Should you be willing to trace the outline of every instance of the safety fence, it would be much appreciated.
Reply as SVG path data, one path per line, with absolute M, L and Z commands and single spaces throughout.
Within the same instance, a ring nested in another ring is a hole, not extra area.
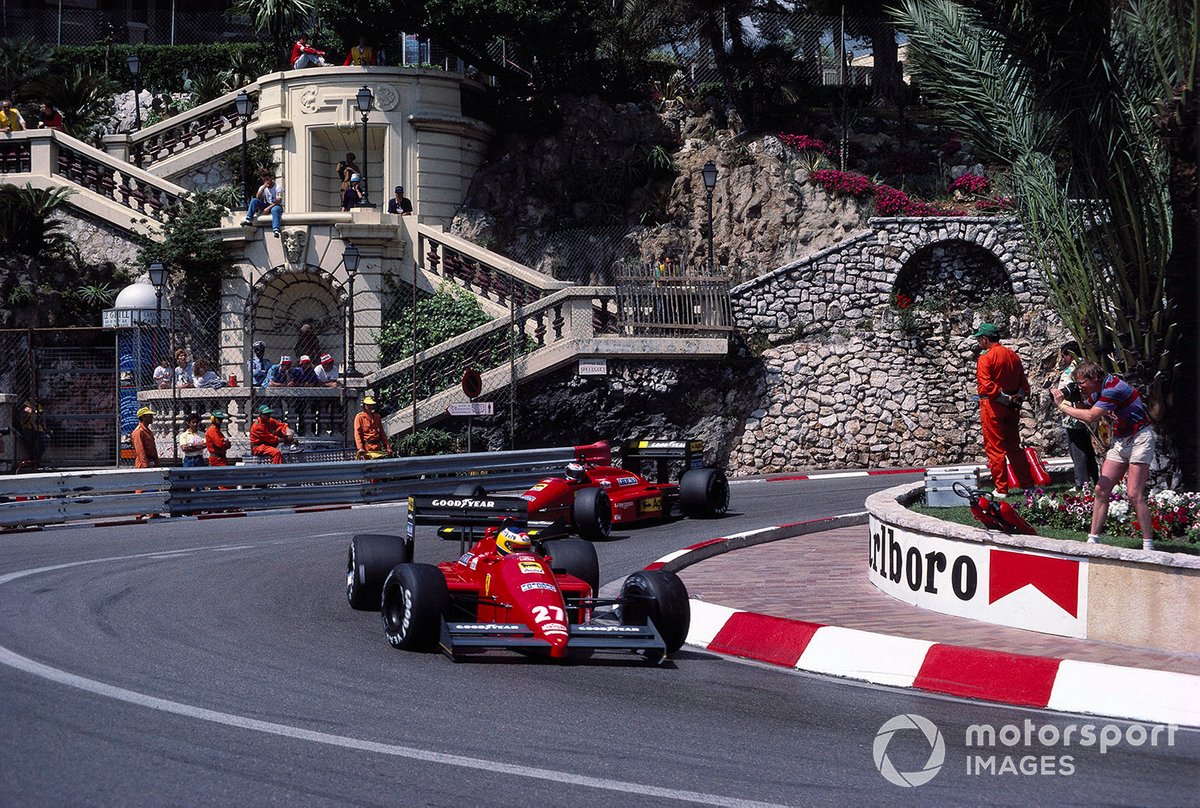
M 582 450 L 594 451 L 594 447 L 559 447 L 530 450 L 367 461 L 193 468 L 168 468 L 32 474 L 0 479 L 0 527 L 28 526 L 70 521 L 166 513 L 177 515 L 393 502 L 418 493 L 452 493 L 463 482 L 477 483 L 492 491 L 526 487 L 578 457 Z

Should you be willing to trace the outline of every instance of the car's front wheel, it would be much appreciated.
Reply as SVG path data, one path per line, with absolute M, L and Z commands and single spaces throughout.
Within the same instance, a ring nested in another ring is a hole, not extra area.
M 621 623 L 625 625 L 646 625 L 648 621 L 653 622 L 664 642 L 667 654 L 673 653 L 681 647 L 686 639 L 690 625 L 690 605 L 686 588 L 682 581 L 675 573 L 663 570 L 642 570 L 629 575 L 622 586 L 620 597 L 622 602 L 618 611 Z
M 348 551 L 346 586 L 347 599 L 352 608 L 359 610 L 373 610 L 380 608 L 380 598 L 385 579 L 394 565 L 411 561 L 411 546 L 403 537 L 384 534 L 356 534 L 351 540 Z
M 440 636 L 441 622 L 449 604 L 449 596 L 444 576 L 436 566 L 425 564 L 401 563 L 393 568 L 383 587 L 381 615 L 386 636 L 393 647 L 404 650 L 427 651 L 436 647 Z
M 715 468 L 700 468 L 687 470 L 680 481 L 680 508 L 685 516 L 707 518 L 724 516 L 728 510 L 730 495 L 729 483 L 723 471 Z
M 599 488 L 584 488 L 576 492 L 572 512 L 575 528 L 579 535 L 588 540 L 605 540 L 610 535 L 612 524 L 612 506 L 607 492 Z

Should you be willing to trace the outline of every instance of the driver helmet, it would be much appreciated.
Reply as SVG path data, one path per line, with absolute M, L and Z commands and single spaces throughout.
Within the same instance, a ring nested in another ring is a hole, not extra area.
M 572 482 L 585 482 L 587 478 L 585 467 L 581 464 L 577 462 L 571 462 L 566 465 L 565 472 L 566 479 Z
M 514 553 L 527 552 L 531 550 L 532 544 L 527 532 L 512 528 L 504 528 L 496 535 L 496 550 L 502 556 Z

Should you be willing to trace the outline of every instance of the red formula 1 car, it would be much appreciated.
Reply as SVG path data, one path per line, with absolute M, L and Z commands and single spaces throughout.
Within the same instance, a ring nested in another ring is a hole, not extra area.
M 623 466 L 612 465 L 608 443 L 576 447 L 577 461 L 567 465 L 564 475 L 544 478 L 520 496 L 528 502 L 530 524 L 537 526 L 559 523 L 586 539 L 595 540 L 608 538 L 613 525 L 661 521 L 670 517 L 676 508 L 683 516 L 708 518 L 724 516 L 729 506 L 729 484 L 722 469 L 703 466 L 704 444 L 700 441 L 630 441 L 623 446 Z M 482 486 L 467 484 L 456 489 L 456 494 L 480 497 L 487 494 Z M 654 462 L 656 482 L 648 479 L 640 473 L 645 462 Z M 683 469 L 678 483 L 669 482 L 672 465 Z M 453 533 L 442 531 L 443 537 L 452 538 Z
M 599 567 L 593 545 L 579 539 L 538 540 L 526 529 L 527 503 L 518 497 L 490 497 L 480 500 L 461 496 L 443 495 L 409 497 L 407 538 L 377 534 L 355 535 L 349 548 L 346 597 L 355 609 L 381 609 L 386 637 L 394 647 L 406 650 L 431 650 L 439 647 L 453 658 L 473 650 L 500 648 L 539 651 L 554 659 L 564 659 L 572 649 L 634 650 L 656 663 L 681 647 L 689 629 L 690 609 L 686 588 L 677 576 L 667 571 L 641 571 L 628 576 L 617 599 L 598 598 Z M 483 538 L 462 551 L 458 560 L 435 565 L 410 563 L 416 524 L 449 524 L 459 528 L 483 528 Z M 596 614 L 600 607 L 616 608 Z

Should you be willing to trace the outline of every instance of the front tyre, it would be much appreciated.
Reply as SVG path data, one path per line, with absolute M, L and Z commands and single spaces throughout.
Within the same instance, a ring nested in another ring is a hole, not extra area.
M 680 482 L 680 508 L 684 515 L 690 517 L 711 518 L 724 516 L 728 510 L 730 494 L 728 481 L 723 471 L 716 468 L 702 468 L 686 470 Z
M 346 593 L 349 604 L 356 610 L 374 610 L 379 608 L 383 584 L 394 565 L 411 561 L 411 546 L 403 537 L 384 534 L 357 534 L 352 538 L 348 552 L 346 583 Z
M 576 493 L 573 505 L 572 515 L 576 530 L 583 538 L 594 541 L 607 539 L 611 531 L 612 523 L 612 506 L 607 492 L 599 488 L 583 488 Z
M 403 563 L 395 566 L 384 582 L 381 613 L 385 632 L 390 644 L 397 649 L 428 652 L 436 647 L 440 636 L 441 622 L 449 604 L 449 596 L 444 576 L 435 565 Z
M 664 642 L 667 654 L 674 653 L 682 646 L 687 636 L 690 625 L 690 604 L 685 585 L 675 573 L 663 570 L 642 570 L 629 575 L 623 584 L 620 595 L 622 603 L 617 611 L 622 625 L 646 625 L 648 620 L 653 622 Z

